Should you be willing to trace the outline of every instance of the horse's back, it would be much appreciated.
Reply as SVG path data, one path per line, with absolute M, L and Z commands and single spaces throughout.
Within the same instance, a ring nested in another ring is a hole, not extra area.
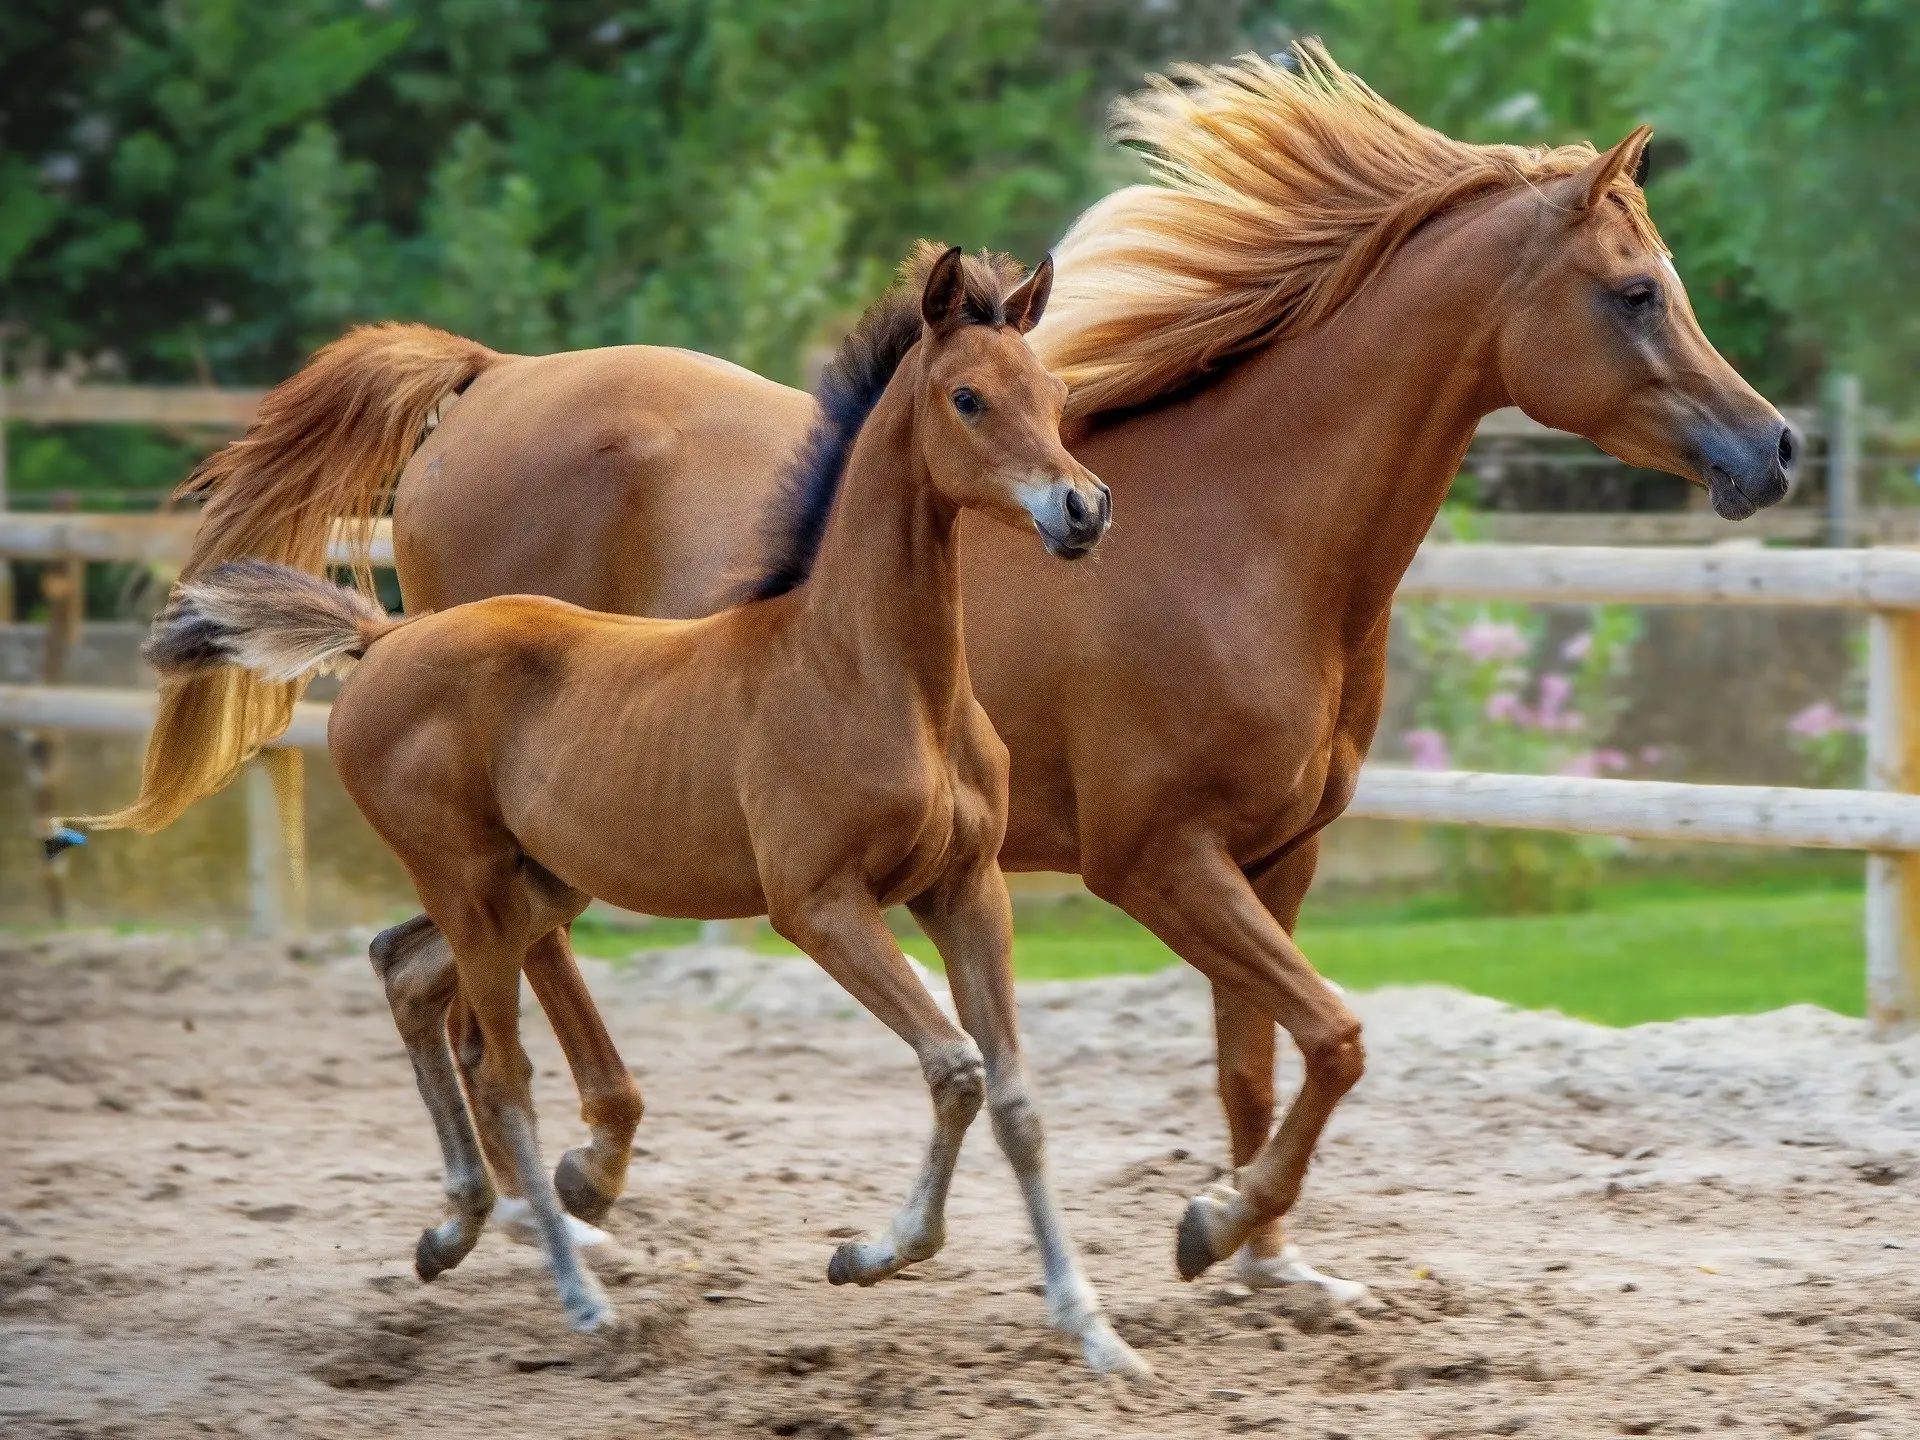
M 477 377 L 405 468 L 394 510 L 395 551 L 409 609 L 440 609 L 490 595 L 545 594 L 594 609 L 673 617 L 707 614 L 721 602 L 734 578 L 753 566 L 761 513 L 813 419 L 812 398 L 727 362 L 672 348 L 627 346 L 506 360 Z

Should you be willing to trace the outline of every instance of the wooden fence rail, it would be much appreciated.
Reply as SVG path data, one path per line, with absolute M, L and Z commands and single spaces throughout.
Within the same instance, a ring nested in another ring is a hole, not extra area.
M 1535 602 L 1764 605 L 1853 609 L 1869 614 L 1869 791 L 1823 791 L 1524 776 L 1435 774 L 1367 767 L 1351 815 L 1402 820 L 1508 826 L 1762 845 L 1827 846 L 1869 851 L 1866 929 L 1868 1010 L 1880 1033 L 1902 1033 L 1920 1020 L 1920 627 L 1920 552 L 1880 549 L 1773 550 L 1726 547 L 1681 549 L 1430 543 L 1422 547 L 1401 588 L 1402 598 L 1497 598 Z M 28 516 L 0 513 L 0 559 L 179 562 L 190 542 L 193 520 L 183 517 Z M 141 692 L 0 686 L 0 730 L 84 729 L 138 733 L 150 724 L 154 697 Z M 313 748 L 324 744 L 325 707 L 302 705 L 284 745 Z M 384 522 L 375 540 L 375 563 L 391 563 L 391 534 Z

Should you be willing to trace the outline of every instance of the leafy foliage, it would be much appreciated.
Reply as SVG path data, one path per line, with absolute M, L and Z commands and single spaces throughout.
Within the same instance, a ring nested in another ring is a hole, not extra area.
M 456 328 L 502 348 L 534 351 L 644 339 L 696 345 L 794 379 L 805 341 L 855 307 L 917 234 L 1038 251 L 1096 187 L 1083 75 L 1058 71 L 1040 50 L 1039 11 L 1016 0 L 936 1 L 915 6 L 823 0 L 661 0 L 625 6 L 558 0 L 293 0 L 272 6 L 184 0 L 168 5 L 10 6 L 0 34 L 0 310 L 53 353 L 111 351 L 133 376 L 268 382 L 353 319 L 411 316 Z
M 1920 314 L 1912 303 L 1920 284 L 1920 134 L 1920 8 L 1905 0 L 1632 0 L 1619 14 L 1622 62 L 1634 71 L 1634 92 L 1653 119 L 1670 125 L 1685 145 L 1696 188 L 1690 212 L 1711 217 L 1714 241 L 1725 260 L 1746 268 L 1760 293 L 1837 364 L 1868 376 L 1870 393 L 1908 403 L 1920 398 Z

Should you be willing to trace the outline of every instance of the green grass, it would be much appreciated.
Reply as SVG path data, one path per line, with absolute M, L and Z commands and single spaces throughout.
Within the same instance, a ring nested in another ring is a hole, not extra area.
M 1392 984 L 1442 983 L 1530 1008 L 1549 1008 L 1614 1026 L 1697 1015 L 1758 1012 L 1804 1001 L 1856 1016 L 1863 1007 L 1863 897 L 1857 859 L 1618 879 L 1602 888 L 1589 911 L 1554 916 L 1481 916 L 1462 913 L 1457 898 L 1440 892 L 1387 901 L 1354 897 L 1310 900 L 1298 938 L 1322 972 L 1344 985 L 1363 989 Z M 1156 971 L 1176 962 L 1170 951 L 1130 918 L 1096 903 L 1074 902 L 1023 911 L 1016 932 L 1016 969 L 1024 979 L 1067 979 Z M 697 927 L 662 921 L 638 933 L 585 924 L 575 930 L 584 953 L 622 956 L 639 947 L 687 943 Z M 929 942 L 913 930 L 901 936 L 904 950 L 927 963 L 938 964 Z M 769 953 L 792 953 L 779 938 L 766 933 L 758 947 Z

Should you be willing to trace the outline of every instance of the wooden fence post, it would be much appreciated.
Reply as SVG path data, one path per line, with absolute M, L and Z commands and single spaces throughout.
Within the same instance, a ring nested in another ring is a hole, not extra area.
M 1868 857 L 1866 922 L 1868 1015 L 1877 1036 L 1891 1039 L 1910 1032 L 1920 1018 L 1920 853 L 1875 853 Z M 1920 611 L 1876 612 L 1869 616 L 1868 784 L 1871 789 L 1910 792 L 1920 789 Z
M 286 860 L 283 829 L 280 824 L 273 776 L 263 757 L 249 762 L 244 768 L 244 780 L 251 928 L 253 935 L 270 938 L 282 936 L 287 931 L 284 903 Z
M 1861 449 L 1860 418 L 1860 386 L 1857 377 L 1850 375 L 1835 376 L 1829 392 L 1826 417 L 1828 546 L 1849 546 L 1859 541 L 1859 476 Z

